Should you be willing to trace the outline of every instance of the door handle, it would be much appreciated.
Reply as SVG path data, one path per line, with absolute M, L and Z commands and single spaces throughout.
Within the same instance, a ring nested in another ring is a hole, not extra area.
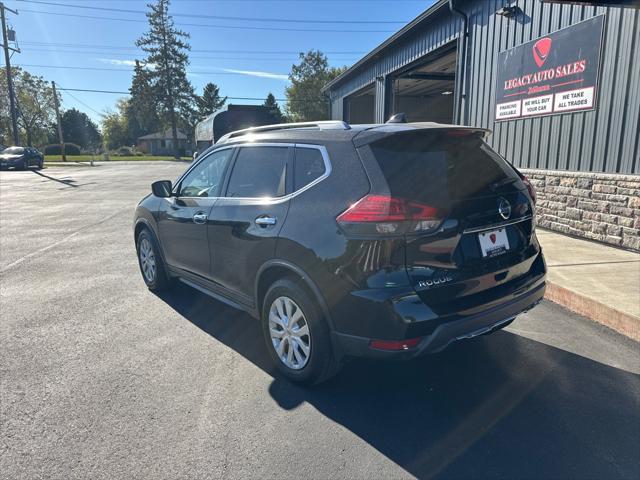
M 277 223 L 277 219 L 275 217 L 267 216 L 256 217 L 255 222 L 256 224 L 262 227 L 265 227 L 274 225 Z
M 197 212 L 197 213 L 193 215 L 193 222 L 197 224 L 205 224 L 207 220 L 207 214 L 203 212 Z

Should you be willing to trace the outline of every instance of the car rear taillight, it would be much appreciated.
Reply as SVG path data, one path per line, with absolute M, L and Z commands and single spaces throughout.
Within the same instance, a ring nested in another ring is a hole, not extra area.
M 430 232 L 438 228 L 442 222 L 443 216 L 439 209 L 425 204 L 387 195 L 368 194 L 350 207 L 336 218 L 337 223 L 348 233 L 364 235 L 370 234 L 387 235 L 401 234 L 413 232 Z
M 535 205 L 537 199 L 535 190 L 532 184 L 528 178 L 526 176 L 522 175 L 522 181 L 527 188 L 527 189 L 534 204 Z
M 417 346 L 421 340 L 421 336 L 417 338 L 410 339 L 404 340 L 371 340 L 369 345 L 371 349 L 375 349 L 391 351 L 399 351 L 408 350 Z

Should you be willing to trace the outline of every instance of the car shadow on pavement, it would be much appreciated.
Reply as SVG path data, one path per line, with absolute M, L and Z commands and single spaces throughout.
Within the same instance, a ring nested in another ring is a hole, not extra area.
M 450 478 L 638 478 L 640 463 L 638 441 L 640 429 L 640 376 L 505 331 L 453 345 L 443 352 L 406 363 L 349 362 L 338 376 L 324 384 L 309 388 L 297 387 L 280 376 L 270 364 L 258 322 L 249 316 L 181 285 L 160 297 L 194 325 L 237 352 L 273 377 L 269 393 L 281 408 L 291 410 L 305 401 L 323 414 L 352 432 L 411 474 L 419 478 L 445 477 Z

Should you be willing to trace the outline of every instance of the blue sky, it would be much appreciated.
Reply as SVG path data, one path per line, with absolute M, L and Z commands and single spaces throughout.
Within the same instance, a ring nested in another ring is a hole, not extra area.
M 278 98 L 284 98 L 286 76 L 297 57 L 295 52 L 317 49 L 326 52 L 331 64 L 337 66 L 352 64 L 428 7 L 433 0 L 173 0 L 170 9 L 176 24 L 191 35 L 190 43 L 192 47 L 189 78 L 199 94 L 206 83 L 213 82 L 220 86 L 221 94 L 233 97 L 265 97 L 271 91 Z M 19 10 L 19 16 L 9 15 L 10 24 L 15 28 L 22 53 L 13 55 L 12 62 L 65 88 L 127 91 L 130 85 L 133 60 L 143 58 L 141 53 L 135 46 L 135 41 L 147 28 L 145 15 L 147 0 L 45 0 L 41 1 L 5 0 L 7 7 Z M 112 108 L 121 95 L 83 92 L 61 92 L 64 108 L 76 107 L 99 121 L 101 111 Z M 234 99 L 229 103 L 261 103 Z M 280 21 L 260 21 L 254 19 L 276 19 Z M 315 23 L 302 23 L 294 20 L 307 20 Z M 107 11 L 100 8 L 131 11 Z M 379 23 L 343 23 L 348 22 L 381 22 Z M 242 17 L 237 19 L 213 17 Z

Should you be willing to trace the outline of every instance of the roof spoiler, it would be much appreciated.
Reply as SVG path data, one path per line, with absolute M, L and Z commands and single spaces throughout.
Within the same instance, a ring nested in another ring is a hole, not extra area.
M 436 132 L 451 132 L 453 136 L 458 135 L 463 136 L 467 131 L 470 135 L 474 133 L 479 134 L 484 138 L 491 134 L 491 130 L 479 127 L 439 124 L 428 122 L 420 123 L 406 123 L 384 124 L 372 129 L 364 130 L 354 137 L 354 146 L 359 147 L 374 142 L 383 138 L 395 135 L 413 132 L 416 133 L 421 132 L 425 133 Z

